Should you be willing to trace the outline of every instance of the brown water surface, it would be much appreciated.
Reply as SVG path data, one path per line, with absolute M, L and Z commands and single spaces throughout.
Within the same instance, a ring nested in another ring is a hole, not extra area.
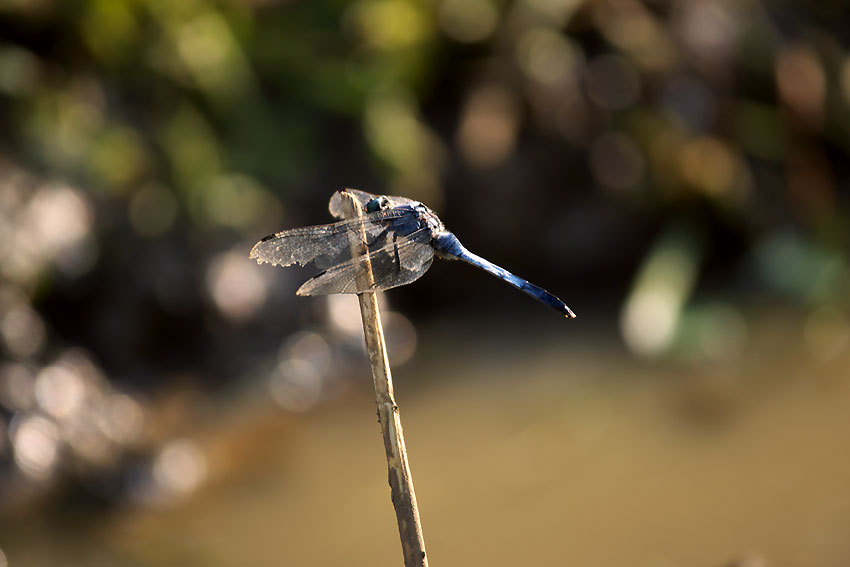
M 480 339 L 472 343 L 465 332 L 423 333 L 420 353 L 394 376 L 432 566 L 498 565 L 673 566 L 772 565 L 829 567 L 850 564 L 850 390 L 847 354 L 827 364 L 813 362 L 793 333 L 768 328 L 758 331 L 741 357 L 727 362 L 638 362 L 604 341 Z M 385 462 L 365 367 L 362 388 L 297 420 L 272 411 L 233 420 L 210 445 L 211 482 L 197 494 L 165 510 L 123 510 L 81 532 L 27 519 L 18 528 L 17 538 L 4 546 L 11 565 L 58 563 L 69 556 L 81 564 L 196 565 L 400 565 L 401 554 L 386 482 Z

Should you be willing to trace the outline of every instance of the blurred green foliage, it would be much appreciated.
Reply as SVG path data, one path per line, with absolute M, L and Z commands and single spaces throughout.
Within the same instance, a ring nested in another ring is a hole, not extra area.
M 584 289 L 623 294 L 671 227 L 681 225 L 699 244 L 691 259 L 695 280 L 672 305 L 681 305 L 708 280 L 719 278 L 725 290 L 769 289 L 808 305 L 847 304 L 848 170 L 845 159 L 850 145 L 850 60 L 839 32 L 849 10 L 840 3 L 823 4 L 670 0 L 661 1 L 493 0 L 381 0 L 290 2 L 267 0 L 17 1 L 0 6 L 0 135 L 7 169 L 71 183 L 93 210 L 91 265 L 105 274 L 124 248 L 155 242 L 196 259 L 198 271 L 224 249 L 302 219 L 301 209 L 320 210 L 331 191 L 345 185 L 416 197 L 437 208 L 476 249 L 481 241 L 502 252 L 499 259 Z M 35 279 L 7 272 L 6 277 L 31 296 Z M 431 297 L 445 294 L 449 284 L 435 282 Z M 538 244 L 521 247 L 531 234 Z

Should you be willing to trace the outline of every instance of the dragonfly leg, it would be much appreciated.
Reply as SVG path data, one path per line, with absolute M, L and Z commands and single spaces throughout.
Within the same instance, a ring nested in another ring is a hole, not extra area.
M 373 247 L 377 243 L 386 238 L 389 232 L 389 226 L 377 235 L 375 237 L 371 242 L 364 242 L 369 248 Z
M 393 237 L 393 241 L 394 247 L 393 245 L 395 260 L 396 267 L 396 271 L 398 274 L 401 270 L 400 259 L 398 245 L 397 240 L 398 242 L 398 234 L 394 232 Z

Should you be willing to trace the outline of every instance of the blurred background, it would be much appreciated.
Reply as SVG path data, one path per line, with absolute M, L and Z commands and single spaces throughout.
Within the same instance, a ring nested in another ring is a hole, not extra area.
M 850 563 L 850 429 L 849 210 L 850 7 L 845 2 L 666 0 L 289 0 L 4 0 L 0 5 L 0 565 L 400 565 L 401 557 L 356 300 L 352 297 L 300 298 L 293 293 L 314 271 L 258 266 L 246 256 L 256 239 L 285 228 L 330 222 L 327 199 L 342 186 L 409 197 L 428 204 L 470 249 L 561 296 L 579 316 L 568 322 L 517 291 L 466 265 L 437 262 L 421 280 L 383 295 L 384 319 L 427 545 L 433 565 L 841 565 Z

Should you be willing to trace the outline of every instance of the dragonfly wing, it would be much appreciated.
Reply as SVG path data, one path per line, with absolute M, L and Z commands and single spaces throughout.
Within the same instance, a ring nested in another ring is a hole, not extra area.
M 310 296 L 344 293 L 359 293 L 373 291 L 386 290 L 413 282 L 425 273 L 433 261 L 434 251 L 430 244 L 430 232 L 425 228 L 409 235 L 395 238 L 388 236 L 386 244 L 365 254 L 331 267 L 303 284 L 297 291 L 297 295 Z M 366 274 L 367 267 L 371 267 L 373 277 L 371 283 Z
M 380 211 L 356 218 L 325 225 L 297 228 L 270 235 L 257 242 L 250 252 L 250 258 L 255 259 L 260 263 L 266 262 L 273 265 L 286 266 L 294 264 L 305 265 L 311 262 L 321 270 L 352 259 L 351 246 L 364 238 L 367 245 L 372 245 L 376 241 L 383 238 L 391 221 L 409 213 L 390 210 Z
M 334 217 L 342 219 L 346 217 L 343 205 L 342 191 L 337 191 L 332 196 L 329 203 L 329 211 Z M 346 189 L 345 191 L 354 196 L 360 204 L 363 209 L 365 209 L 366 204 L 373 199 L 381 197 L 381 195 L 377 195 L 354 189 Z M 411 203 L 416 201 L 404 197 L 394 196 L 388 196 L 390 203 L 390 207 Z
M 345 218 L 345 209 L 343 205 L 344 201 L 342 195 L 343 191 L 336 191 L 332 196 L 329 203 L 329 211 L 334 217 L 342 219 Z M 371 200 L 380 196 L 355 189 L 347 189 L 344 191 L 354 196 L 356 200 L 360 203 L 361 208 L 365 209 L 365 205 Z

